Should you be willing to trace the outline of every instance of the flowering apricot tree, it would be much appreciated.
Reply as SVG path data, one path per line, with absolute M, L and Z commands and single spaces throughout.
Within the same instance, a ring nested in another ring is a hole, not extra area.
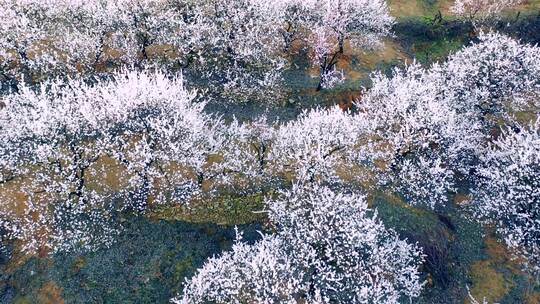
M 364 197 L 359 195 L 338 194 L 326 187 L 315 184 L 296 186 L 290 191 L 283 193 L 279 199 L 268 201 L 271 222 L 276 226 L 276 235 L 265 236 L 253 245 L 247 245 L 238 240 L 231 251 L 209 260 L 192 279 L 188 280 L 183 295 L 172 301 L 176 303 L 238 303 L 247 302 L 270 303 L 296 303 L 301 300 L 310 303 L 333 303 L 337 302 L 356 303 L 374 302 L 379 303 L 397 303 L 401 300 L 418 297 L 423 285 L 419 279 L 418 267 L 423 257 L 418 247 L 400 239 L 393 230 L 386 229 L 374 215 L 370 215 Z
M 198 3 L 193 8 L 195 17 L 189 27 L 189 39 L 185 41 L 179 41 L 178 46 L 185 53 L 191 54 L 191 63 L 187 66 L 187 70 L 197 74 L 199 79 L 205 80 L 205 88 L 211 93 L 219 93 L 223 97 L 234 97 L 233 102 L 254 100 L 269 95 L 274 96 L 280 92 L 282 78 L 281 73 L 286 63 L 282 53 L 283 43 L 273 15 L 265 14 L 258 1 L 248 0 L 233 1 L 229 0 L 225 1 L 206 0 Z M 265 90 L 267 94 L 260 95 L 260 90 Z
M 314 48 L 312 58 L 314 65 L 318 65 L 320 72 L 320 82 L 317 89 L 332 87 L 335 83 L 340 81 L 340 74 L 336 66 L 340 57 L 344 52 L 345 42 L 348 41 L 353 47 L 372 49 L 380 46 L 381 38 L 389 35 L 394 19 L 390 15 L 386 2 L 377 0 L 340 0 L 336 1 L 307 1 L 308 5 L 312 8 L 315 22 L 313 25 L 310 45 Z

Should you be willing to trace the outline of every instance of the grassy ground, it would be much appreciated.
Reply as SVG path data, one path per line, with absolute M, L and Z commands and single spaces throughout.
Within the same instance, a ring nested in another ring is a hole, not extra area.
M 233 229 L 229 226 L 220 226 L 213 224 L 192 224 L 181 222 L 159 221 L 140 218 L 126 223 L 126 229 L 115 244 L 109 248 L 86 254 L 55 255 L 49 258 L 32 259 L 15 271 L 2 274 L 7 277 L 5 286 L 0 285 L 3 294 L 0 298 L 0 303 L 41 303 L 45 304 L 74 303 L 166 303 L 181 290 L 185 278 L 190 277 L 204 262 L 208 258 L 230 248 L 235 237 Z M 246 240 L 258 239 L 257 225 L 239 226 L 244 231 Z

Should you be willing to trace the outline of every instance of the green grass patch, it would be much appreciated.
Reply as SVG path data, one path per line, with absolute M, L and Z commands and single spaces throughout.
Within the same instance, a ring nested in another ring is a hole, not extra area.
M 422 64 L 429 64 L 435 61 L 441 61 L 446 59 L 450 54 L 455 52 L 459 50 L 463 45 L 463 41 L 459 38 L 455 39 L 450 39 L 444 38 L 438 41 L 428 42 L 420 42 L 413 44 L 413 49 L 416 60 Z

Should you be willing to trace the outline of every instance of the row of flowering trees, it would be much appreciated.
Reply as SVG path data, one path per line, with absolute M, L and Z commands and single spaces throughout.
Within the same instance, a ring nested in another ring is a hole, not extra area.
M 340 74 L 336 69 L 337 61 L 344 51 L 345 42 L 350 41 L 363 47 L 376 47 L 380 38 L 389 33 L 393 21 L 383 0 L 342 0 L 338 1 L 316 0 L 301 1 L 287 0 L 272 2 L 257 0 L 223 1 L 157 0 L 87 1 L 60 0 L 48 1 L 26 0 L 2 0 L 0 16 L 0 76 L 10 83 L 14 91 L 23 83 L 56 76 L 99 75 L 118 65 L 141 67 L 157 65 L 184 70 L 191 86 L 197 86 L 207 91 L 207 95 L 234 102 L 260 99 L 261 89 L 274 98 L 283 91 L 282 73 L 288 64 L 288 57 L 294 44 L 311 50 L 313 65 L 321 71 L 319 89 L 330 86 L 338 80 Z
M 385 2 L 380 0 L 283 0 L 270 2 L 259 0 L 226 1 L 160 0 L 87 1 L 69 0 L 38 1 L 34 0 L 2 0 L 0 16 L 0 80 L 12 90 L 17 90 L 22 83 L 38 82 L 48 78 L 81 76 L 96 77 L 122 66 L 141 68 L 151 66 L 183 69 L 191 87 L 197 87 L 206 91 L 206 96 L 229 102 L 253 101 L 274 102 L 286 89 L 282 74 L 289 66 L 291 53 L 300 47 L 309 51 L 312 66 L 319 71 L 318 90 L 331 87 L 344 79 L 344 74 L 336 67 L 348 42 L 356 48 L 371 49 L 380 47 L 382 38 L 389 35 L 394 21 Z M 452 10 L 461 15 L 483 13 L 491 15 L 520 2 L 515 0 L 501 1 L 486 1 L 468 0 L 456 2 Z
M 486 34 L 475 44 L 426 69 L 413 64 L 390 77 L 375 75 L 372 87 L 357 104 L 353 114 L 337 108 L 308 110 L 293 121 L 275 124 L 264 119 L 243 123 L 206 113 L 204 99 L 184 87 L 182 76 L 170 77 L 158 70 L 124 71 L 90 84 L 80 79 L 44 81 L 37 89 L 21 84 L 17 92 L 4 96 L 0 113 L 0 186 L 6 191 L 15 184 L 18 188 L 2 201 L 0 224 L 6 238 L 20 240 L 25 251 L 90 249 L 110 244 L 119 230 L 117 219 L 127 212 L 141 213 L 159 204 L 188 202 L 193 197 L 211 197 L 222 191 L 257 191 L 276 182 L 294 187 L 266 200 L 270 221 L 275 233 L 250 246 L 238 241 L 231 252 L 210 260 L 188 284 L 184 294 L 175 301 L 188 303 L 261 301 L 269 303 L 305 300 L 316 303 L 341 302 L 394 302 L 419 295 L 422 285 L 417 271 L 422 259 L 421 249 L 400 239 L 391 229 L 386 229 L 367 206 L 363 195 L 339 193 L 343 184 L 370 185 L 403 195 L 410 204 L 436 209 L 445 206 L 456 192 L 470 195 L 469 209 L 480 221 L 495 225 L 503 241 L 527 262 L 526 268 L 537 274 L 540 243 L 539 206 L 540 121 L 538 116 L 540 85 L 540 49 L 497 34 Z M 362 183 L 369 178 L 377 183 Z
M 28 0 L 0 0 L 0 77 L 15 91 L 22 82 L 38 82 L 43 79 L 57 76 L 98 75 L 120 66 L 144 67 L 157 65 L 185 70 L 191 85 L 203 88 L 215 97 L 232 102 L 259 100 L 263 89 L 273 98 L 282 93 L 284 84 L 282 74 L 287 67 L 291 53 L 298 46 L 309 50 L 312 66 L 319 70 L 320 79 L 318 89 L 330 87 L 343 79 L 343 73 L 337 69 L 338 60 L 344 54 L 346 42 L 357 48 L 371 49 L 380 46 L 382 37 L 389 36 L 394 20 L 390 15 L 386 2 L 379 0 L 281 0 L 272 2 L 260 0 L 221 1 L 217 0 L 136 0 L 106 1 L 54 0 L 50 1 Z M 520 0 L 458 0 L 452 8 L 458 15 L 491 16 L 522 1 Z M 266 98 L 265 102 L 272 102 L 272 98 Z
M 382 76 L 376 78 L 373 87 L 359 105 L 359 118 L 369 119 L 375 134 L 368 141 L 379 148 L 375 160 L 387 162 L 380 169 L 379 181 L 402 194 L 411 202 L 437 209 L 449 204 L 453 194 L 460 193 L 469 195 L 468 208 L 480 221 L 494 225 L 505 243 L 527 261 L 532 272 L 538 274 L 538 251 L 540 247 L 539 218 L 540 203 L 538 189 L 540 146 L 539 128 L 540 60 L 538 47 L 524 44 L 508 37 L 497 34 L 485 34 L 480 37 L 480 42 L 467 47 L 448 58 L 446 62 L 434 65 L 427 69 L 413 65 L 389 78 Z
M 208 156 L 217 153 L 227 141 L 227 135 L 218 132 L 221 128 L 221 120 L 203 113 L 204 102 L 194 103 L 195 94 L 185 89 L 181 78 L 168 78 L 162 73 L 123 72 L 116 75 L 115 80 L 89 85 L 79 80 L 65 82 L 53 81 L 45 83 L 35 90 L 22 86 L 19 93 L 6 96 L 3 100 L 5 105 L 0 114 L 2 135 L 1 157 L 3 181 L 22 178 L 31 181 L 19 190 L 28 198 L 23 202 L 13 202 L 26 204 L 28 218 L 23 216 L 13 232 L 19 238 L 28 239 L 27 246 L 32 250 L 44 245 L 51 248 L 64 247 L 63 243 L 72 239 L 75 243 L 82 237 L 99 236 L 94 232 L 84 230 L 93 226 L 81 222 L 79 228 L 70 226 L 79 223 L 70 217 L 75 213 L 109 212 L 113 206 L 101 206 L 114 203 L 115 197 L 124 196 L 129 204 L 120 207 L 143 211 L 150 200 L 159 202 L 165 199 L 165 193 L 158 190 L 178 185 L 178 190 L 169 195 L 186 195 L 186 189 L 197 188 L 187 177 L 192 175 L 199 177 L 199 183 L 219 169 L 211 166 L 204 167 Z M 51 236 L 42 239 L 43 229 L 53 229 L 45 233 Z M 103 214 L 103 218 L 113 217 L 113 214 Z M 73 238 L 64 233 L 77 233 Z M 50 202 L 58 206 L 51 209 Z

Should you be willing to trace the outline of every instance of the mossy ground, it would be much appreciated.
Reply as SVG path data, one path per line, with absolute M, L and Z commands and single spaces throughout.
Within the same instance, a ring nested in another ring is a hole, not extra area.
M 182 221 L 188 223 L 214 223 L 219 225 L 226 226 L 249 224 L 256 222 L 263 222 L 265 218 L 263 195 L 258 193 L 257 195 L 239 196 L 226 195 L 212 200 L 201 200 L 190 203 L 190 205 L 179 205 L 172 207 L 167 207 L 159 208 L 150 215 L 151 218 L 160 220 L 177 221 Z

